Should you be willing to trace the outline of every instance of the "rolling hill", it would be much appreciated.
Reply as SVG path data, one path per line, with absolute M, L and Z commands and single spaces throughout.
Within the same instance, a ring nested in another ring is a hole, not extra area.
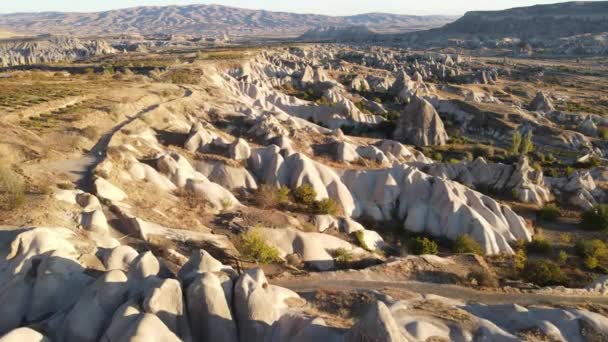
M 21 33 L 36 34 L 50 33 L 54 34 L 93 35 L 128 33 L 148 34 L 153 33 L 176 34 L 192 34 L 227 33 L 236 35 L 283 34 L 300 34 L 312 28 L 330 26 L 366 26 L 378 32 L 404 32 L 438 27 L 452 21 L 455 17 L 443 16 L 418 16 L 377 13 L 370 13 L 343 17 L 254 10 L 216 5 L 190 5 L 188 6 L 147 6 L 91 13 L 51 12 L 31 13 L 20 13 L 0 15 L 0 28 Z

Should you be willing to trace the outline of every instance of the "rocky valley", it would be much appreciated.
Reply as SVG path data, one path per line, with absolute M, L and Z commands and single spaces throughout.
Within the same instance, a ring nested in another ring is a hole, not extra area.
M 367 26 L 352 28 L 319 26 L 298 39 L 277 42 L 239 41 L 226 37 L 50 36 L 0 38 L 0 342 L 31 341 L 608 341 L 608 118 L 608 63 L 602 54 L 506 55 L 503 47 L 432 48 L 354 39 L 364 34 L 387 37 Z M 521 12 L 510 10 L 491 14 L 497 18 Z M 349 42 L 335 43 L 350 34 Z

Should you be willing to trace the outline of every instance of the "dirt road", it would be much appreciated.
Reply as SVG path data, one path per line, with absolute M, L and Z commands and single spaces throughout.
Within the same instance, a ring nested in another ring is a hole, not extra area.
M 422 294 L 432 294 L 450 298 L 487 304 L 510 304 L 514 303 L 522 305 L 549 305 L 553 306 L 560 305 L 573 306 L 587 304 L 601 304 L 608 305 L 608 296 L 604 297 L 600 296 L 563 295 L 532 293 L 511 293 L 482 291 L 457 285 L 430 283 L 411 281 L 371 281 L 367 280 L 335 279 L 325 280 L 300 278 L 296 278 L 271 281 L 272 284 L 288 288 L 297 292 L 309 292 L 321 289 L 344 291 L 353 290 L 378 290 L 389 289 L 395 291 L 407 291 Z

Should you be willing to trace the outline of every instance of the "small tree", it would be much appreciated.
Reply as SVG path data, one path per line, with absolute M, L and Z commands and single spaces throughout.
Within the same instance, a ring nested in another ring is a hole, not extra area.
M 265 264 L 269 263 L 280 262 L 281 260 L 279 251 L 274 247 L 269 245 L 265 240 L 257 228 L 254 228 L 241 235 L 240 240 L 237 246 L 238 246 L 241 253 L 244 257 L 257 262 Z
M 550 243 L 545 239 L 541 237 L 535 237 L 529 244 L 528 242 L 527 249 L 528 253 L 543 254 L 547 254 L 551 253 L 552 247 Z
M 333 199 L 328 198 L 318 201 L 314 201 L 312 205 L 313 213 L 319 215 L 336 215 L 340 212 L 339 206 Z
M 545 260 L 528 260 L 522 272 L 523 277 L 528 281 L 543 286 L 563 285 L 566 281 L 566 277 L 558 265 L 552 262 Z
M 512 142 L 511 146 L 510 151 L 513 155 L 517 155 L 520 149 L 522 141 L 522 137 L 520 132 L 516 130 L 515 130 L 512 136 Z
M 412 254 L 416 255 L 437 254 L 438 250 L 438 246 L 436 242 L 429 239 L 425 237 L 424 238 L 420 237 L 415 238 L 410 240 L 408 244 L 408 251 Z
M 461 235 L 457 237 L 457 238 L 454 244 L 454 252 L 459 253 L 470 253 L 480 255 L 484 255 L 483 249 L 480 244 L 476 241 L 469 235 Z
M 583 215 L 582 224 L 585 229 L 592 230 L 608 230 L 608 205 L 598 205 L 590 210 L 586 211 Z
M 555 221 L 560 215 L 560 209 L 554 204 L 547 204 L 537 211 L 537 217 L 542 220 L 549 221 Z
M 317 194 L 313 187 L 309 184 L 304 184 L 298 187 L 297 187 L 293 193 L 294 197 L 295 198 L 297 202 L 307 205 L 310 205 L 315 201 Z
M 522 140 L 521 150 L 521 154 L 523 155 L 527 155 L 528 153 L 533 151 L 534 147 L 532 140 L 532 132 L 528 131 L 523 141 Z

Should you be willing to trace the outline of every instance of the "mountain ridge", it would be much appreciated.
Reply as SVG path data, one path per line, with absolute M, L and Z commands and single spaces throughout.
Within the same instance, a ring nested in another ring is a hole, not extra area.
M 425 16 L 405 15 L 375 12 L 346 16 L 333 16 L 247 9 L 220 5 L 200 5 L 142 6 L 98 12 L 72 12 L 50 11 L 32 13 L 28 12 L 0 14 L 0 28 L 30 34 L 45 34 L 98 35 L 124 33 L 143 34 L 156 33 L 179 34 L 209 34 L 226 32 L 236 35 L 248 35 L 270 33 L 295 33 L 300 34 L 312 28 L 327 26 L 343 26 L 364 25 L 381 32 L 405 32 L 442 26 L 457 17 L 451 16 L 443 16 L 439 15 Z

